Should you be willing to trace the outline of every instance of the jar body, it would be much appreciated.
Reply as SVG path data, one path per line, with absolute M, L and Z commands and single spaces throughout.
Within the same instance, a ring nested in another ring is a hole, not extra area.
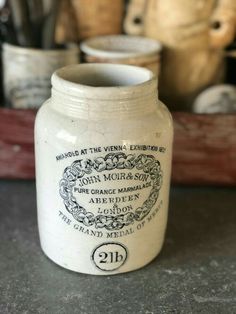
M 167 220 L 171 165 L 173 133 L 172 119 L 166 107 L 161 103 L 157 102 L 157 97 L 146 99 L 143 112 L 135 113 L 123 112 L 109 113 L 109 118 L 103 114 L 103 109 L 92 117 L 92 109 L 96 104 L 96 100 L 86 115 L 80 114 L 76 115 L 70 114 L 65 110 L 57 110 L 60 106 L 57 101 L 52 99 L 46 102 L 40 109 L 37 115 L 35 129 L 36 175 L 37 191 L 38 220 L 41 246 L 46 255 L 57 264 L 71 270 L 84 273 L 102 275 L 109 275 L 131 271 L 140 268 L 154 259 L 161 249 L 163 243 Z M 82 99 L 81 104 L 86 103 L 86 99 Z

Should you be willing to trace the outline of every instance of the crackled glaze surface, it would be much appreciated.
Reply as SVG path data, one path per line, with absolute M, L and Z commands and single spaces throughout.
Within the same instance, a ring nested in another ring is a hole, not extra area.
M 127 272 L 143 266 L 152 260 L 159 252 L 162 246 L 167 219 L 168 200 L 171 166 L 173 131 L 172 120 L 166 107 L 157 100 L 157 82 L 151 71 L 135 67 L 120 65 L 95 65 L 90 64 L 58 70 L 52 79 L 53 87 L 51 100 L 44 104 L 37 115 L 35 132 L 37 194 L 39 230 L 42 249 L 57 264 L 75 271 L 100 275 Z

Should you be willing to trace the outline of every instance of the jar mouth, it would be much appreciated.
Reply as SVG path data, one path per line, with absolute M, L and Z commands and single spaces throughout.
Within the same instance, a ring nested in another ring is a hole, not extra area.
M 80 49 L 78 45 L 74 43 L 68 43 L 64 48 L 50 49 L 46 49 L 44 50 L 39 48 L 35 48 L 23 47 L 7 43 L 3 43 L 3 51 L 8 52 L 12 52 L 12 53 L 20 55 L 35 56 L 61 56 L 71 54 L 78 54 L 79 56 L 80 50 Z
M 102 58 L 119 58 L 117 59 L 139 57 L 156 55 L 157 57 L 160 52 L 162 48 L 160 42 L 153 39 L 148 38 L 139 36 L 121 35 L 107 35 L 105 36 L 99 36 L 88 39 L 82 42 L 80 46 L 82 50 L 85 54 Z
M 157 89 L 157 78 L 149 69 L 129 65 L 93 63 L 91 64 L 86 64 L 70 65 L 57 70 L 52 77 L 52 87 L 59 92 L 73 96 L 80 96 L 87 97 L 91 99 L 98 98 L 127 98 L 131 93 L 133 97 L 138 97 L 142 95 L 149 94 Z

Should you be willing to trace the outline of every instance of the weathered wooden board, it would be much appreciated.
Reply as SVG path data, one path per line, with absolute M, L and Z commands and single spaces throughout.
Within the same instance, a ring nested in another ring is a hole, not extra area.
M 11 178 L 30 179 L 35 177 L 34 166 L 34 141 L 33 134 L 35 115 L 35 111 L 31 110 L 4 109 L 0 109 L 0 178 Z
M 175 134 L 173 164 L 172 179 L 173 183 L 182 184 L 198 184 L 227 185 L 236 186 L 236 115 L 200 115 L 182 112 L 174 112 L 173 116 L 175 124 Z M 35 177 L 34 166 L 34 144 L 33 135 L 34 121 L 36 112 L 32 110 L 22 110 L 0 109 L 0 178 L 10 178 L 31 179 Z
M 172 178 L 174 183 L 198 184 L 236 185 L 236 115 L 227 115 L 223 114 L 213 115 L 201 115 L 179 112 L 173 114 L 175 125 L 175 136 L 174 147 L 173 170 Z

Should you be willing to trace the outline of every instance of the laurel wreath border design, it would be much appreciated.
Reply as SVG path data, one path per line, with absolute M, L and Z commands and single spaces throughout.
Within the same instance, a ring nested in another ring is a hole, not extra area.
M 77 221 L 83 224 L 87 227 L 94 225 L 97 229 L 104 228 L 110 231 L 115 230 L 119 230 L 134 223 L 134 222 L 143 220 L 149 213 L 157 201 L 162 184 L 163 178 L 163 172 L 159 161 L 155 159 L 155 157 L 151 155 L 141 154 L 137 155 L 133 154 L 126 154 L 122 151 L 117 153 L 109 153 L 104 157 L 98 157 L 93 160 L 91 159 L 80 159 L 75 161 L 63 171 L 63 177 L 60 181 L 59 186 L 59 193 L 63 200 L 66 209 L 73 217 Z M 90 174 L 94 171 L 99 173 L 106 170 L 109 171 L 116 169 L 120 170 L 123 169 L 134 169 L 141 170 L 145 173 L 149 174 L 152 181 L 152 187 L 149 195 L 142 205 L 132 212 L 121 214 L 115 216 L 111 215 L 95 215 L 91 212 L 88 212 L 84 207 L 79 204 L 73 194 L 73 189 L 76 184 L 76 181 L 86 175 Z

